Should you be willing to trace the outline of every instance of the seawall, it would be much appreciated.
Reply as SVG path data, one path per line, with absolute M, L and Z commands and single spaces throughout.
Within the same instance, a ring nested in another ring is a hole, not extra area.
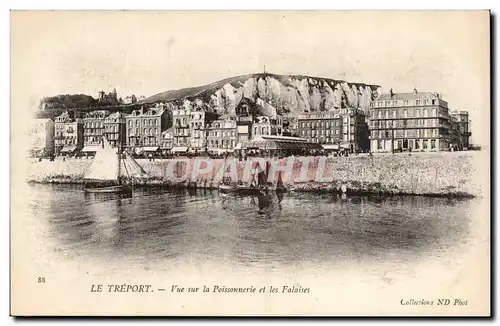
M 268 181 L 275 183 L 278 177 L 277 169 L 284 169 L 280 177 L 289 190 L 303 191 L 340 192 L 342 188 L 346 192 L 381 194 L 476 197 L 486 193 L 489 188 L 479 176 L 489 172 L 479 170 L 489 159 L 485 152 L 469 152 L 435 153 L 420 153 L 388 155 L 338 157 L 292 157 L 279 160 L 253 158 L 250 162 L 233 159 L 226 160 L 196 159 L 181 158 L 174 160 L 137 160 L 149 175 L 149 179 L 137 182 L 144 184 L 156 184 L 172 186 L 193 186 L 207 188 L 215 188 L 224 175 L 231 176 L 233 181 L 238 180 L 249 181 L 258 161 L 261 167 L 265 167 L 265 161 L 269 162 Z M 46 161 L 30 163 L 27 173 L 27 181 L 53 183 L 81 183 L 85 173 L 92 163 L 92 159 L 68 159 L 64 161 L 59 158 L 52 162 Z

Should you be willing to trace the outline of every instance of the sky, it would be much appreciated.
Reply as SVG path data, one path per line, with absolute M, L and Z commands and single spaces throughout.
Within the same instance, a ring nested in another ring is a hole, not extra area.
M 310 75 L 378 85 L 387 93 L 391 87 L 394 92 L 428 91 L 440 93 L 451 109 L 469 111 L 472 122 L 473 142 L 489 145 L 490 90 L 489 13 L 485 11 L 432 11 L 372 12 L 368 11 L 250 12 L 111 11 L 31 12 L 11 13 L 11 104 L 29 112 L 36 109 L 41 97 L 62 94 L 84 93 L 97 97 L 99 89 L 109 92 L 115 87 L 121 97 L 132 94 L 148 96 L 168 90 L 200 85 L 235 75 L 262 72 L 265 64 L 269 73 Z

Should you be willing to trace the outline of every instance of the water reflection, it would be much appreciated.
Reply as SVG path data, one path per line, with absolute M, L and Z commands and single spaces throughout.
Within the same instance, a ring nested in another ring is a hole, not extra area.
M 33 185 L 33 200 L 43 194 L 46 205 L 37 205 L 38 223 L 48 223 L 50 232 L 46 237 L 47 244 L 77 256 L 107 259 L 125 259 L 133 261 L 176 259 L 203 262 L 207 260 L 217 260 L 243 264 L 271 265 L 307 262 L 337 264 L 348 261 L 373 260 L 412 260 L 432 254 L 460 250 L 459 245 L 468 239 L 471 200 L 416 197 L 361 197 L 270 192 L 244 196 L 233 194 L 220 194 L 216 191 L 196 190 L 136 189 L 131 197 L 89 198 L 77 187 Z

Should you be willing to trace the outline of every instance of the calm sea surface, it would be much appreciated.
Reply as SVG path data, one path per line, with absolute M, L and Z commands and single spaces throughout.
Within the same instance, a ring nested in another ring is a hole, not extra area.
M 434 257 L 446 257 L 466 246 L 469 240 L 471 219 L 470 208 L 474 200 L 415 197 L 348 197 L 293 193 L 281 195 L 253 196 L 222 195 L 215 191 L 185 191 L 136 189 L 131 198 L 101 197 L 85 195 L 79 186 L 31 185 L 29 198 L 30 228 L 38 241 L 57 258 L 107 262 L 115 260 L 125 261 L 139 265 L 145 262 L 190 262 L 219 261 L 236 266 L 271 267 L 290 267 L 306 264 L 318 266 L 356 262 L 401 263 Z

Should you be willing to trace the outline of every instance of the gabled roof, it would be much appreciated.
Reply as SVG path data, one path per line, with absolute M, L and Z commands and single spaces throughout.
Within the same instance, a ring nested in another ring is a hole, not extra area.
M 440 98 L 436 94 L 429 92 L 419 92 L 415 93 L 411 92 L 413 93 L 393 93 L 392 95 L 389 93 L 383 94 L 377 99 L 374 101 L 395 100 L 406 100 L 427 99 L 438 99 Z
M 270 104 L 258 98 L 258 102 L 263 104 L 259 104 L 254 101 L 253 100 L 246 97 L 242 97 L 242 98 L 238 103 L 236 107 L 240 107 L 241 105 L 245 104 L 249 105 L 251 109 L 255 110 L 255 115 L 258 116 L 264 116 L 271 117 L 275 119 L 277 114 L 276 111 L 277 111 L 275 107 L 274 107 Z
M 173 129 L 175 128 L 171 127 L 161 132 L 162 134 L 171 133 L 175 130 Z

